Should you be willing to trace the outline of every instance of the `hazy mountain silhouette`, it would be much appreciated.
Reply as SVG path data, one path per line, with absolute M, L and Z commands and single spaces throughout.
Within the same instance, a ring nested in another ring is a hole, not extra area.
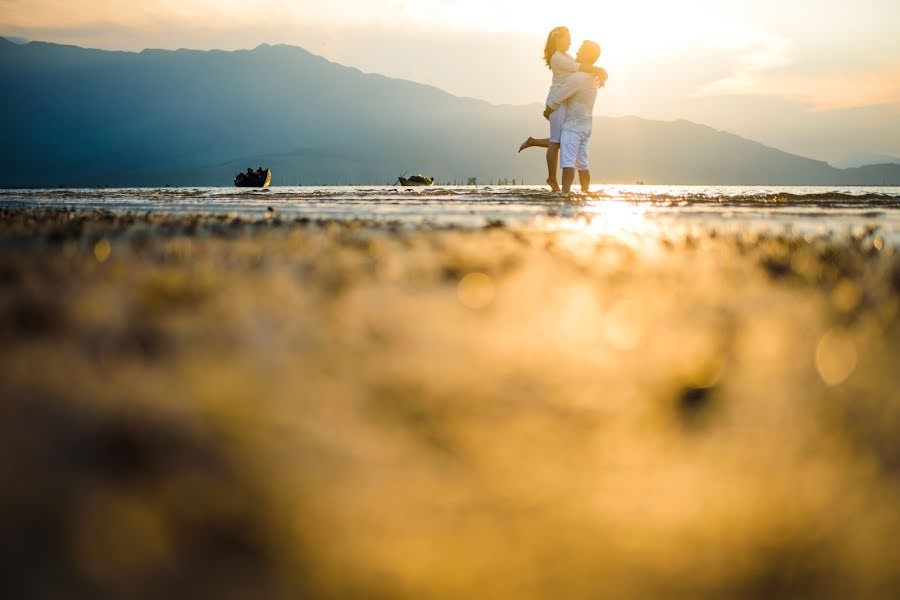
M 862 153 L 854 153 L 846 156 L 833 165 L 842 169 L 848 169 L 872 165 L 893 164 L 900 164 L 900 157 L 884 154 Z
M 393 183 L 403 172 L 422 172 L 447 181 L 477 177 L 481 182 L 504 178 L 540 184 L 545 177 L 542 152 L 533 150 L 517 156 L 516 147 L 528 135 L 539 135 L 547 129 L 540 106 L 496 106 L 477 100 L 455 97 L 433 87 L 369 74 L 330 62 L 296 47 L 263 45 L 251 51 L 176 51 L 110 52 L 34 42 L 19 46 L 0 40 L 0 79 L 5 83 L 0 99 L 0 186 L 49 185 L 228 185 L 236 172 L 250 166 L 266 165 L 274 169 L 274 185 L 305 183 Z M 592 149 L 594 179 L 605 182 L 725 184 L 900 184 L 900 164 L 839 171 L 825 163 L 781 152 L 739 137 L 685 121 L 663 122 L 630 118 L 597 118 Z

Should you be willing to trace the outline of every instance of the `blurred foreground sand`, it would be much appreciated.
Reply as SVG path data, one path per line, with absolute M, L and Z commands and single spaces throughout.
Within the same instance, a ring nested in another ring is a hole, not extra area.
M 3 598 L 249 598 L 340 597 L 426 598 L 895 597 L 900 593 L 900 255 L 874 231 L 834 238 L 722 236 L 711 230 L 686 238 L 625 241 L 583 229 L 532 231 L 496 227 L 468 230 L 348 223 L 132 215 L 0 209 L 0 381 L 0 527 Z

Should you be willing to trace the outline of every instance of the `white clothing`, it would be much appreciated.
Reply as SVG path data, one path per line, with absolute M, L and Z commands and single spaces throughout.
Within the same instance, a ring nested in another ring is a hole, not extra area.
M 592 129 L 592 120 L 593 110 L 597 95 L 597 80 L 594 75 L 582 72 L 578 72 L 568 77 L 563 83 L 548 99 L 547 106 L 555 110 L 565 103 L 567 110 L 566 118 L 563 127 L 563 131 L 569 130 L 590 136 Z
M 552 143 L 559 144 L 561 139 L 561 135 L 567 112 L 567 108 L 565 104 L 563 104 L 550 115 L 550 136 L 549 141 Z
M 558 51 L 550 58 L 550 65 L 552 72 L 552 83 L 548 94 L 547 103 L 556 93 L 565 81 L 572 75 L 578 72 L 580 68 L 580 64 L 573 58 L 567 54 Z M 563 106 L 560 109 L 553 112 L 550 118 L 550 136 L 549 141 L 556 144 L 560 144 L 562 128 L 566 117 L 566 112 Z
M 550 65 L 552 72 L 552 82 L 550 90 L 548 94 L 548 101 L 569 77 L 578 72 L 581 66 L 575 59 L 568 55 L 557 51 L 551 58 Z
M 560 145 L 560 165 L 562 169 L 571 168 L 576 168 L 580 171 L 585 171 L 589 170 L 588 161 L 588 149 L 590 138 L 590 133 L 584 133 L 569 129 L 565 129 L 562 133 Z

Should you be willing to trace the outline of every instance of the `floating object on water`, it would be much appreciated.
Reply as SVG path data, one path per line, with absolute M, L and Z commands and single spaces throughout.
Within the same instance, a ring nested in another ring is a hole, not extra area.
M 235 187 L 268 188 L 271 182 L 272 176 L 272 170 L 260 168 L 255 171 L 249 167 L 246 172 L 239 173 L 234 180 Z
M 434 178 L 425 176 L 418 174 L 419 175 L 414 175 L 408 178 L 400 177 L 397 179 L 402 186 L 432 186 L 434 183 Z

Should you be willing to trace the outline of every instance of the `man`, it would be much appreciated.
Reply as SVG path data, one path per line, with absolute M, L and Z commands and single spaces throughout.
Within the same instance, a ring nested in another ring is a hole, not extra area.
M 597 95 L 598 80 L 593 74 L 581 72 L 570 75 L 554 94 L 550 96 L 544 115 L 547 119 L 561 105 L 566 104 L 567 113 L 560 140 L 560 164 L 563 169 L 562 183 L 564 192 L 569 193 L 574 180 L 576 166 L 579 173 L 579 179 L 582 191 L 589 192 L 590 174 L 588 163 L 588 146 L 592 130 L 592 114 Z M 593 66 L 600 57 L 601 49 L 597 42 L 585 41 L 581 46 L 576 56 L 576 60 L 583 65 Z

